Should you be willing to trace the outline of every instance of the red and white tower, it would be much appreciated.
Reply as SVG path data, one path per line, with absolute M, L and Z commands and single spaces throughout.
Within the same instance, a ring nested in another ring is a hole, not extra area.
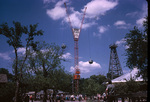
M 69 20 L 69 22 L 72 32 L 74 39 L 74 65 L 75 71 L 73 79 L 74 82 L 72 83 L 74 83 L 73 88 L 74 92 L 77 93 L 79 92 L 79 85 L 80 73 L 79 64 L 78 61 L 79 63 L 78 56 L 79 56 L 78 51 L 78 43 L 79 37 L 82 27 L 83 22 L 84 20 L 85 14 L 87 7 L 85 7 L 85 9 L 81 23 L 80 28 L 73 28 L 70 20 L 69 14 L 67 8 L 66 3 L 64 3 L 66 10 L 67 15 Z

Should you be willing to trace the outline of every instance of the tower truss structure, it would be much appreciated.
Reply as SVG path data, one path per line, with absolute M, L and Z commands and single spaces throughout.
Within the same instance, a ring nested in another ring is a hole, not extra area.
M 78 93 L 79 91 L 79 85 L 80 73 L 79 64 L 78 61 L 79 63 L 78 56 L 79 56 L 78 51 L 78 43 L 79 37 L 82 27 L 82 26 L 84 19 L 87 7 L 85 7 L 85 9 L 81 23 L 79 30 L 78 28 L 73 28 L 71 22 L 67 8 L 67 7 L 66 3 L 64 3 L 66 10 L 67 15 L 69 20 L 69 22 L 72 32 L 74 40 L 74 67 L 75 71 L 73 79 L 73 87 L 72 85 L 73 89 L 73 93 Z
M 108 47 L 111 49 L 110 54 L 110 59 L 109 66 L 109 70 L 108 74 L 109 72 L 109 76 L 112 80 L 113 79 L 122 75 L 123 75 L 122 67 L 121 66 L 117 52 L 116 48 L 119 47 L 115 44 L 111 45 Z

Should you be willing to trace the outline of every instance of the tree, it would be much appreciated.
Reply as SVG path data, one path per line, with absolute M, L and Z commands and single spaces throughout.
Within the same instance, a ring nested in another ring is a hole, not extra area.
M 106 86 L 105 86 L 101 84 L 107 80 L 106 76 L 100 75 L 93 75 L 91 76 L 89 77 L 91 78 L 85 78 L 87 79 L 81 78 L 80 81 L 80 88 L 79 86 L 80 91 L 79 89 L 80 93 L 87 94 L 85 95 L 91 96 L 96 95 L 98 93 L 102 94 L 105 90 Z
M 121 95 L 125 94 L 129 94 L 138 92 L 142 91 L 144 91 L 142 92 L 147 91 L 147 87 L 148 89 L 147 84 L 146 82 L 138 82 L 134 80 L 136 79 L 130 78 L 130 80 L 126 80 L 126 82 L 119 83 L 115 83 L 115 90 L 114 88 L 115 94 L 123 94 Z
M 71 94 L 72 89 L 71 91 L 72 87 L 72 82 L 71 84 L 73 77 L 69 72 L 65 71 L 65 69 L 63 68 L 58 68 L 51 70 L 49 73 L 49 78 L 51 78 L 51 82 L 54 84 L 52 85 L 56 87 L 55 88 L 57 91 L 58 89 L 66 92 L 70 92 Z
M 89 77 L 94 80 L 96 82 L 101 85 L 103 82 L 107 80 L 106 76 L 102 75 L 98 74 L 100 75 L 93 75 Z
M 15 90 L 15 85 L 14 87 L 15 83 L 13 82 L 8 82 L 4 84 L 0 84 L 0 101 L 3 102 L 12 102 L 13 96 L 14 98 Z
M 92 96 L 97 94 L 98 92 L 99 94 L 100 87 L 101 86 L 92 79 L 88 79 L 87 81 L 87 85 L 85 89 L 87 95 Z
M 148 51 L 147 46 L 148 48 L 147 44 L 148 40 L 147 41 L 148 27 L 147 27 L 148 25 L 146 20 L 144 23 L 145 31 L 143 32 L 141 31 L 136 27 L 135 26 L 133 30 L 130 30 L 130 32 L 126 34 L 125 39 L 126 39 L 126 43 L 125 45 L 129 47 L 124 51 L 126 51 L 125 55 L 127 56 L 127 60 L 126 65 L 131 69 L 135 67 L 139 68 L 140 69 L 140 73 L 146 81 L 147 77 L 147 68 L 148 64 L 147 49 Z
M 9 27 L 7 23 L 5 23 L 1 25 L 0 26 L 0 34 L 3 35 L 8 38 L 7 43 L 14 48 L 15 52 L 15 65 L 14 69 L 15 75 L 16 85 L 15 98 L 15 102 L 18 102 L 19 100 L 19 85 L 22 79 L 22 70 L 24 66 L 26 60 L 27 60 L 29 48 L 31 47 L 35 50 L 36 50 L 36 46 L 37 42 L 33 40 L 35 36 L 43 35 L 43 31 L 42 30 L 38 30 L 37 32 L 37 28 L 38 24 L 31 25 L 31 23 L 28 29 L 28 26 L 22 26 L 20 22 L 17 22 L 13 21 L 13 23 L 14 27 Z M 20 68 L 18 68 L 18 62 L 19 64 L 18 56 L 19 58 L 18 53 L 18 48 L 22 48 L 23 46 L 25 49 L 25 53 L 26 51 L 24 59 L 21 61 Z M 25 41 L 25 44 L 23 44 L 24 41 L 21 39 L 24 37 L 26 37 Z M 25 36 L 22 35 L 25 34 Z
M 39 43 L 37 47 L 37 50 L 33 52 L 31 50 L 31 55 L 30 55 L 28 63 L 29 65 L 30 71 L 31 71 L 35 74 L 41 76 L 43 79 L 43 83 L 42 81 L 43 85 L 44 95 L 43 101 L 46 102 L 47 97 L 47 93 L 46 91 L 48 87 L 52 87 L 52 84 L 51 83 L 48 82 L 52 82 L 55 79 L 57 80 L 54 81 L 53 84 L 56 83 L 55 85 L 55 87 L 59 85 L 56 84 L 59 84 L 55 82 L 60 81 L 55 78 L 57 78 L 59 76 L 55 76 L 58 74 L 56 73 L 54 73 L 51 77 L 50 74 L 52 74 L 52 70 L 53 71 L 57 72 L 53 69 L 60 68 L 61 68 L 61 65 L 62 55 L 64 51 L 60 46 L 53 44 L 48 44 L 44 42 L 43 43 Z M 52 78 L 51 80 L 48 78 Z M 62 70 L 57 70 L 60 71 Z M 60 75 L 60 72 L 59 73 Z

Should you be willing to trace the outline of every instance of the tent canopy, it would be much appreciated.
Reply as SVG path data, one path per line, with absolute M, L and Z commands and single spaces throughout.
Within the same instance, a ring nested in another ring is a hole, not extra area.
M 141 76 L 137 77 L 137 75 L 139 71 L 137 68 L 132 68 L 134 69 L 130 72 L 123 75 L 112 80 L 111 79 L 112 83 L 114 83 L 125 82 L 130 80 L 131 78 L 135 80 L 136 81 L 143 81 L 143 78 Z

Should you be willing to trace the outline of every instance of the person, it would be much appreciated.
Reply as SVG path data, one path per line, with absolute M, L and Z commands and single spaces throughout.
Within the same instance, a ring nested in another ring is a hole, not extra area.
M 71 101 L 75 100 L 74 99 L 74 95 L 71 95 Z
M 105 102 L 106 100 L 106 93 L 103 93 L 102 97 L 104 101 Z
M 53 96 L 53 94 L 51 92 L 50 98 L 50 102 L 52 102 Z
M 33 96 L 31 94 L 30 97 L 31 102 L 33 102 Z
M 56 98 L 56 95 L 54 90 L 52 97 L 52 102 L 54 102 Z
M 29 102 L 29 96 L 27 94 L 25 97 L 25 102 Z
M 112 85 L 111 79 L 108 83 L 107 87 L 105 91 L 107 100 L 107 102 L 112 102 L 113 100 L 113 96 L 112 96 L 114 93 L 114 89 L 115 87 L 113 83 Z
M 65 95 L 61 94 L 60 99 L 61 102 L 63 102 L 64 98 L 64 96 Z

